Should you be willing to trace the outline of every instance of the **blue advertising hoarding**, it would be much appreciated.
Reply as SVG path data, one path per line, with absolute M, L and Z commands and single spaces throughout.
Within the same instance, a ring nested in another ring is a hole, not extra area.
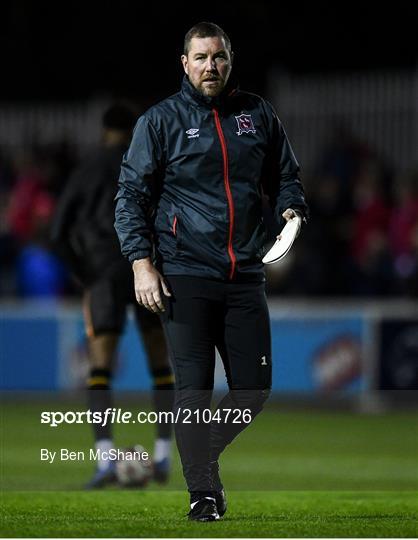
M 365 382 L 362 369 L 366 318 L 359 313 L 336 317 L 301 314 L 284 315 L 273 311 L 271 323 L 273 358 L 273 390 L 282 393 L 311 393 L 335 391 L 358 391 L 364 388 Z M 58 390 L 84 387 L 88 369 L 86 343 L 81 313 L 77 308 L 63 310 L 57 306 L 33 311 L 26 309 L 3 310 L 1 314 L 0 337 L 1 370 L 0 375 L 1 389 L 12 390 Z M 120 346 L 116 366 L 114 382 L 114 390 L 149 390 L 152 380 L 148 372 L 145 352 L 140 338 L 137 334 L 133 318 L 129 317 Z M 222 368 L 218 365 L 215 379 L 217 389 L 227 388 Z

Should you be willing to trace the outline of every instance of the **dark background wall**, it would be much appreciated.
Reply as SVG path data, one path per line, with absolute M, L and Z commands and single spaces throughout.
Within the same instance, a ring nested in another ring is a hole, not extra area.
M 385 67 L 412 67 L 416 65 L 416 16 L 413 2 L 395 2 L 386 7 L 377 2 L 348 2 L 320 3 L 251 1 L 208 3 L 178 1 L 169 3 L 155 2 L 56 2 L 51 6 L 46 3 L 17 0 L 2 3 L 0 14 L 1 23 L 0 44 L 3 81 L 0 87 L 0 99 L 61 99 L 86 98 L 102 93 L 139 99 L 143 102 L 151 102 L 177 90 L 182 75 L 179 61 L 184 33 L 199 20 L 211 20 L 223 26 L 231 38 L 236 55 L 236 70 L 244 87 L 255 92 L 263 92 L 270 67 L 277 66 L 291 72 L 324 72 L 357 69 L 366 70 Z

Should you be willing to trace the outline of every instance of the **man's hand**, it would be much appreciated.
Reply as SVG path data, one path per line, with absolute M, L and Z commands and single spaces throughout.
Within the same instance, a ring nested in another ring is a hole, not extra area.
M 284 211 L 282 215 L 282 216 L 286 221 L 287 222 L 297 216 L 297 212 L 294 210 L 289 208 Z
M 170 297 L 171 295 L 163 278 L 153 265 L 149 257 L 144 259 L 135 260 L 132 266 L 134 273 L 134 282 L 136 299 L 138 303 L 154 313 L 160 313 L 165 311 L 162 301 L 161 290 L 162 290 L 165 296 Z
M 298 215 L 300 215 L 299 213 L 292 209 L 288 208 L 282 213 L 282 217 L 286 220 L 287 223 L 289 221 Z M 282 239 L 281 238 L 281 235 L 279 235 L 275 238 L 278 240 Z M 299 230 L 297 234 L 298 236 L 299 234 Z

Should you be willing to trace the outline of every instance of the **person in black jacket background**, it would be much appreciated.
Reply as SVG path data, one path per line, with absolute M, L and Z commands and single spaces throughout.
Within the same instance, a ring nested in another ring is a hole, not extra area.
M 164 336 L 160 321 L 135 302 L 132 271 L 128 262 L 121 254 L 118 240 L 113 226 L 115 206 L 114 201 L 122 157 L 128 146 L 137 116 L 131 108 L 122 104 L 114 104 L 103 114 L 103 145 L 77 168 L 68 182 L 60 199 L 52 224 L 52 238 L 56 251 L 67 264 L 83 290 L 83 309 L 89 349 L 90 371 L 88 382 L 88 394 L 89 408 L 93 411 L 103 411 L 112 406 L 111 391 L 111 381 L 116 351 L 125 320 L 128 305 L 133 304 L 136 322 L 146 350 L 150 370 L 154 383 L 154 403 L 157 410 L 166 411 L 172 409 L 174 379 L 168 359 Z M 159 424 L 154 454 L 154 471 L 156 480 L 165 482 L 168 478 L 172 427 L 168 424 Z M 100 488 L 116 479 L 114 461 L 99 459 L 97 470 L 86 488 Z M 93 424 L 96 448 L 104 452 L 114 448 L 111 425 Z
M 240 91 L 230 77 L 233 59 L 230 40 L 223 30 L 215 24 L 203 22 L 196 25 L 186 34 L 182 62 L 185 73 L 181 91 L 149 109 L 138 121 L 131 144 L 122 164 L 117 200 L 115 225 L 123 253 L 133 265 L 137 302 L 153 312 L 161 314 L 176 377 L 176 437 L 190 498 L 189 520 L 214 521 L 226 512 L 226 497 L 219 474 L 218 459 L 224 449 L 261 410 L 270 392 L 272 363 L 269 318 L 264 289 L 264 273 L 262 261 L 266 236 L 263 220 L 263 194 L 268 197 L 277 221 L 283 224 L 298 213 L 306 219 L 307 211 L 303 188 L 298 176 L 299 168 L 283 128 L 270 104 L 258 96 Z M 210 423 L 202 419 L 210 410 L 214 375 L 215 347 L 221 355 L 230 391 L 219 404 Z

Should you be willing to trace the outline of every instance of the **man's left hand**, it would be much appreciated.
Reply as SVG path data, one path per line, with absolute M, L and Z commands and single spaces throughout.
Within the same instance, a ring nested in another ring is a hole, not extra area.
M 299 215 L 300 215 L 299 212 L 296 211 L 290 208 L 288 208 L 282 213 L 282 217 L 286 220 L 286 222 L 290 221 L 290 220 Z M 281 239 L 281 235 L 279 235 L 276 237 L 278 241 L 279 240 Z
M 287 222 L 298 215 L 298 214 L 295 210 L 288 208 L 282 214 L 282 216 L 286 221 Z

